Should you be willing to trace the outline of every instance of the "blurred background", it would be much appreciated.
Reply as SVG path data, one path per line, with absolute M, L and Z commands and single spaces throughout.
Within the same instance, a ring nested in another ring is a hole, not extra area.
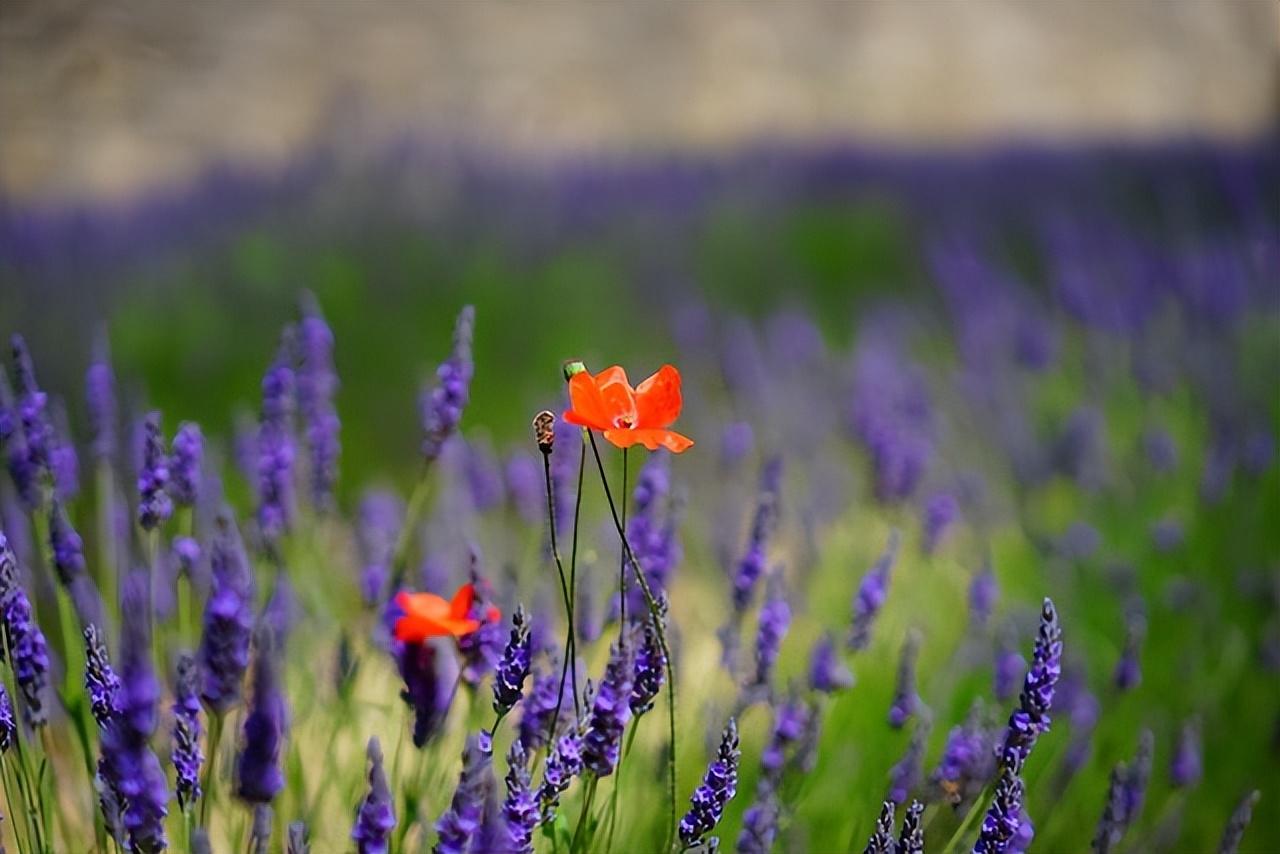
M 1020 2 L 756 5 L 521 4 L 287 3 L 187 4 L 7 0 L 0 16 L 0 328 L 26 330 L 50 386 L 78 388 L 95 328 L 108 323 L 121 374 L 145 379 L 132 394 L 224 432 L 238 403 L 250 407 L 279 326 L 292 314 L 299 289 L 314 289 L 337 331 L 351 466 L 388 468 L 416 442 L 410 391 L 435 357 L 420 342 L 440 340 L 464 299 L 481 309 L 480 367 L 514 372 L 500 390 L 483 382 L 475 391 L 481 424 L 513 398 L 526 411 L 563 355 L 594 355 L 603 340 L 620 356 L 667 352 L 672 318 L 692 304 L 755 313 L 781 305 L 820 309 L 825 333 L 846 339 L 859 299 L 920 284 L 922 241 L 971 215 L 996 192 L 1045 194 L 1062 203 L 1086 171 L 1101 185 L 1103 169 L 1152 170 L 1195 181 L 1233 151 L 1273 169 L 1280 27 L 1276 4 L 1131 2 L 1087 6 Z

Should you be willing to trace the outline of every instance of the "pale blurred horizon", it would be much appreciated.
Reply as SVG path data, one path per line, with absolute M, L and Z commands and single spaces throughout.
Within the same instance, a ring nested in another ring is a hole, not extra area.
M 10 1 L 0 17 L 0 197 L 16 202 L 110 201 L 182 182 L 221 162 L 271 169 L 286 165 L 319 142 L 356 155 L 416 132 L 524 154 L 726 149 L 756 141 L 852 140 L 885 145 L 964 145 L 1016 138 L 1053 142 L 1198 136 L 1227 140 L 1252 138 L 1275 127 L 1280 15 L 1272 2 L 1067 4 L 1016 2 L 794 5 L 502 4 L 390 4 L 323 2 L 185 4 Z

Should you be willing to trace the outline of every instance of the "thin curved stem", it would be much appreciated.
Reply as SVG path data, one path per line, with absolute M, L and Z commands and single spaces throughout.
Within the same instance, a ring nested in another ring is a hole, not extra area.
M 620 550 L 619 583 L 619 636 L 618 640 L 619 648 L 623 645 L 627 622 L 626 617 L 627 595 L 626 570 L 626 550 Z M 626 531 L 628 502 L 628 448 L 622 448 L 621 528 Z
M 548 725 L 547 743 L 549 751 L 554 741 L 555 730 L 559 721 L 566 679 L 571 679 L 575 721 L 582 719 L 577 685 L 576 648 L 576 566 L 578 535 L 585 467 L 585 443 L 580 443 L 580 456 L 570 561 L 569 585 L 564 591 L 568 625 L 566 631 L 565 653 L 559 685 L 555 711 Z M 564 575 L 556 541 L 552 482 L 549 467 L 549 458 L 544 455 L 544 471 L 547 483 L 548 505 L 553 550 L 563 583 Z
M 670 752 L 668 760 L 670 822 L 666 847 L 670 848 L 670 843 L 674 838 L 676 823 L 676 769 L 675 765 L 676 749 L 675 733 L 676 677 L 659 606 L 630 546 L 610 489 L 594 433 L 588 430 L 588 435 L 614 523 L 623 546 L 625 557 L 631 564 L 637 581 L 641 589 L 654 624 L 655 631 L 667 670 Z

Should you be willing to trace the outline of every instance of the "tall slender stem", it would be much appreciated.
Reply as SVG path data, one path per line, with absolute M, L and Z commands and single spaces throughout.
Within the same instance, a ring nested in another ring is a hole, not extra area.
M 580 456 L 572 535 L 568 592 L 568 621 L 566 649 L 559 686 L 555 712 L 549 723 L 548 734 L 548 743 L 549 749 L 553 741 L 555 729 L 559 721 L 563 698 L 566 676 L 571 680 L 575 717 L 575 721 L 581 719 L 580 701 L 577 683 L 576 616 L 576 564 L 578 548 L 578 534 L 585 468 L 585 443 L 580 443 Z M 554 537 L 554 512 L 552 512 L 552 528 Z
M 627 595 L 626 574 L 626 549 L 620 549 L 619 584 L 619 648 L 623 645 L 627 621 L 626 616 Z M 628 487 L 628 448 L 622 448 L 622 455 L 621 523 L 622 529 L 626 531 L 628 500 L 629 496 Z
M 392 590 L 403 580 L 409 547 L 412 543 L 423 508 L 429 493 L 431 464 L 427 463 L 414 487 L 407 505 L 403 524 L 392 554 L 391 564 Z
M 669 800 L 670 820 L 666 847 L 670 847 L 670 842 L 674 837 L 676 825 L 676 791 L 677 787 L 675 762 L 676 752 L 675 730 L 676 676 L 658 604 L 629 544 L 610 489 L 594 433 L 588 430 L 588 436 L 615 526 L 623 546 L 625 556 L 631 564 L 637 581 L 641 589 L 654 624 L 655 631 L 667 670 L 668 712 L 670 751 L 668 759 L 669 781 Z
M 214 711 L 210 716 L 210 729 L 208 739 L 208 755 L 205 768 L 205 778 L 202 796 L 200 801 L 199 822 L 201 827 L 208 828 L 207 821 L 209 804 L 214 796 L 215 767 L 218 759 L 219 745 L 224 723 L 224 716 L 222 712 Z

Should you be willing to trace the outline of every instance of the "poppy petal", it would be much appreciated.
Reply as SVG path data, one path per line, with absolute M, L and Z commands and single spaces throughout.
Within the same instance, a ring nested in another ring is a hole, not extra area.
M 599 373 L 594 379 L 602 401 L 606 418 L 605 429 L 621 425 L 634 426 L 637 422 L 637 408 L 635 392 L 630 385 L 624 369 L 619 366 L 612 366 Z
M 394 627 L 395 640 L 407 643 L 420 643 L 429 638 L 449 634 L 449 630 L 440 625 L 437 621 L 422 617 L 409 615 L 398 619 Z
M 628 448 L 636 444 L 640 444 L 650 451 L 656 450 L 660 447 L 665 448 L 673 453 L 682 453 L 694 444 L 693 440 L 673 431 L 658 429 L 621 430 L 604 430 L 603 437 L 618 448 Z
M 564 418 L 569 424 L 601 430 L 610 428 L 612 423 L 599 390 L 592 377 L 585 371 L 571 377 L 568 383 L 570 402 L 570 409 L 564 413 Z
M 430 619 L 435 619 L 445 616 L 449 613 L 449 604 L 440 596 L 430 593 L 416 593 L 400 592 L 396 598 L 396 604 L 408 615 Z
M 474 600 L 474 586 L 470 583 L 465 583 L 458 589 L 448 607 L 447 616 L 452 619 L 458 620 L 467 618 Z
M 678 418 L 682 407 L 681 378 L 679 372 L 674 366 L 667 364 L 637 386 L 635 391 L 637 415 L 635 424 L 640 429 L 657 428 L 666 428 Z

